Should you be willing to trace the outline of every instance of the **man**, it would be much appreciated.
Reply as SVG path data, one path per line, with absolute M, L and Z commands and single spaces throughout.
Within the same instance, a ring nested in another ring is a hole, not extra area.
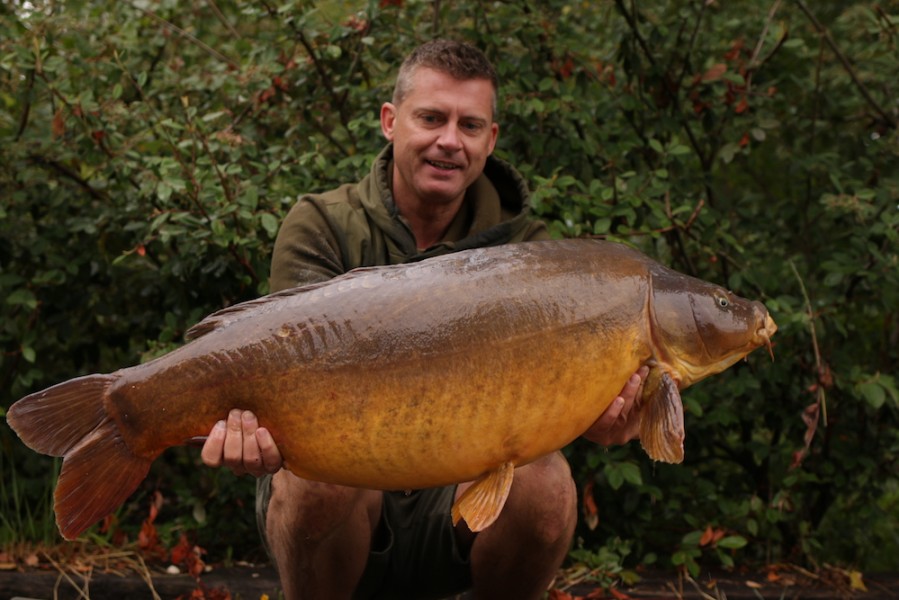
M 557 452 L 517 469 L 506 505 L 494 525 L 475 535 L 462 522 L 452 527 L 449 507 L 470 483 L 433 490 L 385 492 L 344 487 L 303 480 L 281 468 L 281 458 L 274 441 L 252 413 L 235 409 L 213 429 L 201 453 L 205 463 L 259 476 L 257 513 L 261 532 L 279 572 L 286 598 L 442 597 L 471 588 L 476 598 L 538 598 L 543 594 L 568 551 L 577 518 L 577 494 L 566 460 Z M 303 196 L 292 209 L 278 234 L 272 264 L 272 291 L 325 280 L 356 267 L 400 263 L 468 248 L 549 238 L 544 225 L 529 217 L 527 184 L 512 167 L 491 156 L 500 130 L 495 120 L 497 85 L 495 70 L 480 51 L 461 43 L 439 40 L 422 45 L 403 62 L 392 99 L 381 107 L 382 132 L 389 143 L 362 181 L 319 195 Z M 602 444 L 622 443 L 635 437 L 636 419 L 628 419 L 646 369 L 636 374 L 585 436 Z

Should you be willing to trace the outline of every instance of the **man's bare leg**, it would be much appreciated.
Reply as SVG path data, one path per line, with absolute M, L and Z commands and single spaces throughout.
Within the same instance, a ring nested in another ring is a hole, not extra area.
M 568 552 L 577 520 L 577 493 L 567 462 L 560 452 L 555 452 L 525 466 L 516 469 L 511 490 L 503 511 L 495 523 L 475 536 L 471 551 L 473 589 L 474 599 L 511 598 L 522 599 L 542 597 Z M 473 535 L 461 522 L 457 527 L 457 534 L 464 546 Z M 457 497 L 469 486 L 464 484 L 459 486 Z
M 365 568 L 374 531 L 380 519 L 382 498 L 381 491 L 357 489 L 303 480 L 282 469 L 273 476 L 271 495 L 266 521 L 266 534 L 272 556 L 277 567 L 286 600 L 327 598 L 332 599 L 351 598 Z

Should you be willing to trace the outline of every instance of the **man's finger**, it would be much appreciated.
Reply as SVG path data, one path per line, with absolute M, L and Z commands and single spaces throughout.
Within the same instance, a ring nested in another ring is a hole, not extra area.
M 257 476 L 264 473 L 263 461 L 260 452 L 260 448 L 256 438 L 256 432 L 258 429 L 258 421 L 255 415 L 249 411 L 243 411 L 241 418 L 243 447 L 242 458 L 243 465 L 247 472 L 253 475 Z
M 243 440 L 241 416 L 243 411 L 235 409 L 230 411 L 226 423 L 226 428 L 223 452 L 223 464 L 236 472 L 242 467 L 243 455 Z
M 264 472 L 269 473 L 275 473 L 283 466 L 283 459 L 269 431 L 263 427 L 256 430 L 255 436 L 259 447 L 263 465 Z
M 218 467 L 222 465 L 223 452 L 226 430 L 226 422 L 222 420 L 217 422 L 206 439 L 201 451 L 201 458 L 204 464 L 211 467 Z
M 602 430 L 607 430 L 614 426 L 622 412 L 625 406 L 626 402 L 621 396 L 617 396 L 597 420 L 594 425 L 595 428 Z

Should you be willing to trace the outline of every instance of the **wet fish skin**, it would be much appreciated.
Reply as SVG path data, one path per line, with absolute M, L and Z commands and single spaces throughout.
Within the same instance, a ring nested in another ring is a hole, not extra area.
M 564 240 L 470 250 L 407 265 L 360 269 L 324 283 L 274 294 L 211 314 L 189 333 L 190 343 L 153 361 L 111 373 L 77 378 L 25 397 L 10 408 L 7 419 L 26 444 L 40 452 L 65 457 L 56 493 L 57 523 L 69 540 L 120 505 L 144 478 L 153 460 L 165 449 L 205 433 L 234 406 L 253 411 L 274 436 L 288 469 L 303 478 L 376 489 L 416 489 L 478 479 L 454 509 L 454 519 L 464 518 L 475 531 L 490 525 L 499 513 L 512 480 L 513 469 L 568 444 L 591 425 L 642 363 L 652 366 L 642 400 L 641 441 L 652 458 L 678 463 L 683 457 L 683 418 L 679 390 L 726 368 L 769 340 L 777 328 L 762 304 L 740 299 L 721 287 L 677 273 L 623 245 L 589 240 Z

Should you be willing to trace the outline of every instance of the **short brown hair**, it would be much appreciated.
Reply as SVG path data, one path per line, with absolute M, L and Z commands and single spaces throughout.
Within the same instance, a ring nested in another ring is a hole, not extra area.
M 495 69 L 483 52 L 467 43 L 444 39 L 436 39 L 420 45 L 408 55 L 400 67 L 394 89 L 392 103 L 398 106 L 411 90 L 413 74 L 418 67 L 430 68 L 447 74 L 461 81 L 476 79 L 485 79 L 491 82 L 493 89 L 493 113 L 496 117 L 497 103 L 498 77 Z

